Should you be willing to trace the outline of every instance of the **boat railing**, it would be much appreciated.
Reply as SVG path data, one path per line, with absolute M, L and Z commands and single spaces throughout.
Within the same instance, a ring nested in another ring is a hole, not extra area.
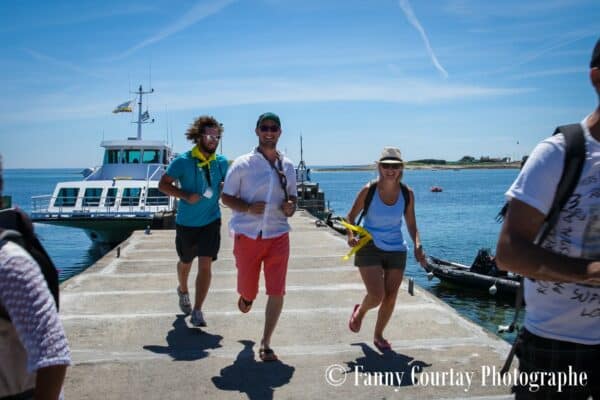
M 56 197 L 49 195 L 32 196 L 32 214 L 36 217 L 46 217 L 51 218 L 81 216 L 103 216 L 103 217 L 128 215 L 143 216 L 157 212 L 163 211 L 167 211 L 171 209 L 170 198 L 166 196 L 147 196 L 140 198 L 134 203 L 127 201 L 122 205 L 123 198 L 111 198 L 112 205 L 100 205 L 100 199 L 91 201 L 82 196 L 64 197 L 60 197 L 60 204 L 56 204 Z
M 323 208 L 325 206 L 324 203 L 323 199 L 306 199 L 298 198 L 298 207 L 301 208 L 315 208 L 319 207 Z

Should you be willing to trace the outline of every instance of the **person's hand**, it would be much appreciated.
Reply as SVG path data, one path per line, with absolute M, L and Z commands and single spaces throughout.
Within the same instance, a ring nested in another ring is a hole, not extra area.
M 427 265 L 425 252 L 424 251 L 422 245 L 419 245 L 415 247 L 415 258 L 424 269 Z
M 187 203 L 192 204 L 194 204 L 200 201 L 201 197 L 202 196 L 197 193 L 188 193 L 184 199 Z
M 590 263 L 589 263 L 587 267 L 587 273 L 588 277 L 589 278 L 585 279 L 584 283 L 587 284 L 595 286 L 600 286 L 600 261 L 594 261 Z
M 281 206 L 281 208 L 285 216 L 290 217 L 292 216 L 295 211 L 296 207 L 295 203 L 293 201 L 289 200 L 288 201 L 284 201 Z
M 253 203 L 250 203 L 247 212 L 251 214 L 253 214 L 262 215 L 264 212 L 266 207 L 266 203 L 264 202 L 257 202 Z
M 354 247 L 358 245 L 359 241 L 359 239 L 357 237 L 353 236 L 347 240 L 347 242 L 350 247 Z

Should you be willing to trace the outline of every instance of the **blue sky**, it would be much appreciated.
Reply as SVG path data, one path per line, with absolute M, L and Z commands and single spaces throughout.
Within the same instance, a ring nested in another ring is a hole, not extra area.
M 593 45 L 599 36 L 600 0 L 527 0 L 494 2 L 479 0 L 295 0 L 33 1 L 0 2 L 0 86 L 0 148 L 6 168 L 88 167 L 101 163 L 100 140 L 136 136 L 131 114 L 112 114 L 113 107 L 133 97 L 129 92 L 141 84 L 147 89 L 150 83 L 156 92 L 146 99 L 156 123 L 144 127 L 144 139 L 172 139 L 176 152 L 189 149 L 183 133 L 197 115 L 212 114 L 225 125 L 223 153 L 231 159 L 250 150 L 257 143 L 253 130 L 257 115 L 268 110 L 280 114 L 284 130 L 279 145 L 297 163 L 299 156 L 299 135 L 303 135 L 305 161 L 310 165 L 366 164 L 375 160 L 385 144 L 400 147 L 405 159 L 436 158 L 455 160 L 465 155 L 521 157 L 558 124 L 579 121 L 597 106 L 598 100 L 589 83 L 587 67 Z

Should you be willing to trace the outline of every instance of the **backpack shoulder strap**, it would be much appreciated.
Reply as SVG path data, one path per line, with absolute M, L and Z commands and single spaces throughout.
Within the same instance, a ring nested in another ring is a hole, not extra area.
M 356 223 L 356 225 L 360 225 L 361 222 L 363 218 L 366 214 L 367 213 L 371 203 L 374 196 L 377 185 L 377 180 L 373 180 L 369 182 L 369 185 L 368 190 L 364 203 L 363 208 L 359 217 Z
M 24 246 L 22 235 L 17 231 L 0 227 L 0 249 L 2 249 L 7 242 L 11 241 L 22 247 Z M 6 311 L 0 303 L 0 319 L 4 319 L 10 321 L 10 317 Z
M 574 191 L 578 183 L 583 167 L 585 160 L 585 139 L 582 128 L 580 124 L 573 124 L 556 127 L 554 134 L 562 133 L 565 138 L 565 154 L 563 170 L 557 187 L 552 205 L 541 229 L 536 238 L 536 243 L 539 244 L 543 241 L 557 221 L 560 212 L 565 206 L 568 200 Z
M 400 186 L 402 195 L 404 199 L 404 207 L 403 214 L 405 214 L 407 209 L 410 202 L 410 195 L 408 186 L 401 182 L 400 181 Z
M 552 205 L 537 236 L 534 241 L 535 244 L 541 244 L 552 228 L 556 223 L 561 210 L 562 210 L 575 189 L 581 174 L 585 160 L 585 139 L 582 128 L 580 124 L 571 124 L 557 127 L 553 135 L 562 133 L 565 138 L 565 155 L 563 171 L 557 187 Z M 506 331 L 511 332 L 516 329 L 516 324 L 523 304 L 524 290 L 524 280 L 522 276 L 519 281 L 520 285 L 516 294 L 514 318 Z M 499 374 L 504 375 L 509 369 L 516 351 L 517 343 L 520 339 L 519 333 L 514 342 L 502 368 Z M 504 209 L 508 208 L 508 203 L 504 205 Z

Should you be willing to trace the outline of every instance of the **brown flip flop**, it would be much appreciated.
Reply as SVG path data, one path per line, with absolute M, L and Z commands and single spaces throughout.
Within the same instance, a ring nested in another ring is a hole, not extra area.
M 249 301 L 240 296 L 238 300 L 238 306 L 239 310 L 243 313 L 248 313 L 252 307 L 253 301 Z
M 259 351 L 259 355 L 260 359 L 264 362 L 268 362 L 277 361 L 278 359 L 277 355 L 274 352 L 271 348 L 260 348 Z

